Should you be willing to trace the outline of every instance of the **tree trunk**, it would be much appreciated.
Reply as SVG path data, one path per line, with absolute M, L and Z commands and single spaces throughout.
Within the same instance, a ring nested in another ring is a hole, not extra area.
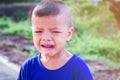
M 118 0 L 103 0 L 109 7 L 109 8 L 112 12 L 114 14 L 115 20 L 115 25 L 116 23 L 115 27 L 117 31 L 120 31 L 120 1 Z

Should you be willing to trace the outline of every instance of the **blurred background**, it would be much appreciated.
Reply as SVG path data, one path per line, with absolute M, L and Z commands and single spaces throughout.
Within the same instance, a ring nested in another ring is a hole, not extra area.
M 70 52 L 75 53 L 84 59 L 87 63 L 94 77 L 94 80 L 120 80 L 120 0 L 61 0 L 64 1 L 66 5 L 68 5 L 72 12 L 72 17 L 73 25 L 76 29 L 73 36 L 72 40 L 67 43 L 66 47 Z M 25 60 L 29 57 L 33 56 L 37 54 L 37 50 L 34 47 L 32 41 L 31 25 L 30 18 L 32 10 L 37 3 L 41 1 L 42 0 L 3 0 L 1 1 L 0 2 L 0 56 L 7 56 L 9 61 L 16 64 L 20 66 L 23 62 Z

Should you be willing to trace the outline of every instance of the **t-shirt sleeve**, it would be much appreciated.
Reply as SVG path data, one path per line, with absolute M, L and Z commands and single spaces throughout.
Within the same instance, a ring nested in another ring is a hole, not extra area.
M 28 75 L 29 77 L 30 67 L 32 67 L 31 63 L 32 59 L 31 57 L 30 59 L 28 59 L 22 64 L 19 72 L 18 79 L 16 80 L 29 80 L 28 77 L 29 79 Z
M 89 69 L 87 65 L 86 64 L 82 59 L 78 58 L 75 63 L 76 65 L 75 72 L 76 76 L 75 74 L 75 80 L 93 80 L 92 74 L 91 74 Z
M 16 80 L 27 80 L 27 66 L 28 68 L 27 64 L 26 62 L 26 64 L 22 64 L 22 65 L 19 72 L 18 79 Z
M 21 67 L 18 77 L 18 79 L 16 80 L 24 80 L 24 71 L 22 67 Z

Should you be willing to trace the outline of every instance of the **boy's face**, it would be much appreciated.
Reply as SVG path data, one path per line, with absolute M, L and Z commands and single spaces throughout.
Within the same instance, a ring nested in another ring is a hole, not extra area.
M 43 54 L 49 56 L 53 56 L 57 54 L 63 53 L 64 52 L 64 48 L 66 43 L 66 41 L 70 39 L 72 35 L 73 30 L 74 31 L 73 27 L 69 27 L 69 25 L 68 21 L 65 17 L 65 15 L 48 16 L 38 17 L 33 15 L 32 20 L 32 27 L 33 39 L 35 47 Z

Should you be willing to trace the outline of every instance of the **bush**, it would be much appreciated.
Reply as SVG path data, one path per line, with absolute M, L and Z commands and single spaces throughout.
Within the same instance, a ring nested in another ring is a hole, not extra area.
M 18 35 L 24 37 L 28 39 L 32 39 L 32 35 L 30 21 L 29 20 L 17 22 L 17 23 L 8 18 L 1 18 L 0 21 L 0 26 L 1 24 L 3 29 L 0 29 L 0 33 L 3 34 L 16 35 Z M 5 22 L 5 20 L 6 20 L 6 21 Z
M 66 1 L 67 4 L 72 4 L 72 3 L 74 4 L 70 6 L 72 10 L 73 14 L 73 22 L 76 28 L 76 30 L 73 36 L 73 39 L 67 43 L 66 47 L 69 51 L 77 53 L 77 54 L 82 56 L 87 55 L 94 55 L 103 56 L 115 61 L 120 61 L 119 56 L 120 58 L 120 47 L 119 49 L 120 43 L 120 33 L 112 35 L 110 35 L 110 30 L 112 33 L 113 26 L 114 28 L 114 23 L 112 22 L 113 18 L 113 16 L 110 12 L 107 7 L 102 4 L 100 4 L 95 7 L 91 6 L 90 3 L 82 1 L 81 3 L 73 3 L 74 1 L 73 0 L 69 1 Z M 17 22 L 17 23 L 7 18 L 4 18 L 0 19 L 0 33 L 2 34 L 19 35 L 24 37 L 28 39 L 32 39 L 31 27 L 30 22 L 29 20 Z M 19 18 L 23 18 L 24 14 L 17 14 L 21 17 Z M 108 34 L 105 36 L 103 35 Z
M 8 28 L 9 28 L 9 22 L 10 20 L 5 18 L 1 18 L 0 21 L 0 30 L 2 30 Z
M 71 3 L 70 7 L 72 11 L 73 18 L 71 19 L 73 19 L 73 23 L 76 28 L 76 31 L 77 35 L 81 36 L 84 35 L 88 34 L 92 34 L 96 36 L 97 35 L 104 36 L 109 35 L 109 34 L 114 32 L 115 28 L 113 20 L 114 16 L 110 11 L 108 7 L 103 3 L 99 3 L 98 5 L 94 6 L 91 5 L 89 1 L 85 1 L 77 3 L 76 3 L 72 5 Z
M 114 39 L 100 37 L 98 38 L 91 36 L 93 37 L 89 36 L 85 36 L 78 39 L 78 37 L 76 40 L 76 36 L 73 36 L 74 39 L 70 41 L 66 47 L 72 52 L 78 53 L 77 54 L 82 56 L 87 55 L 97 55 L 106 57 L 114 61 L 120 61 L 119 56 L 120 58 L 120 44 L 119 39 L 117 40 L 118 39 L 112 40 Z

